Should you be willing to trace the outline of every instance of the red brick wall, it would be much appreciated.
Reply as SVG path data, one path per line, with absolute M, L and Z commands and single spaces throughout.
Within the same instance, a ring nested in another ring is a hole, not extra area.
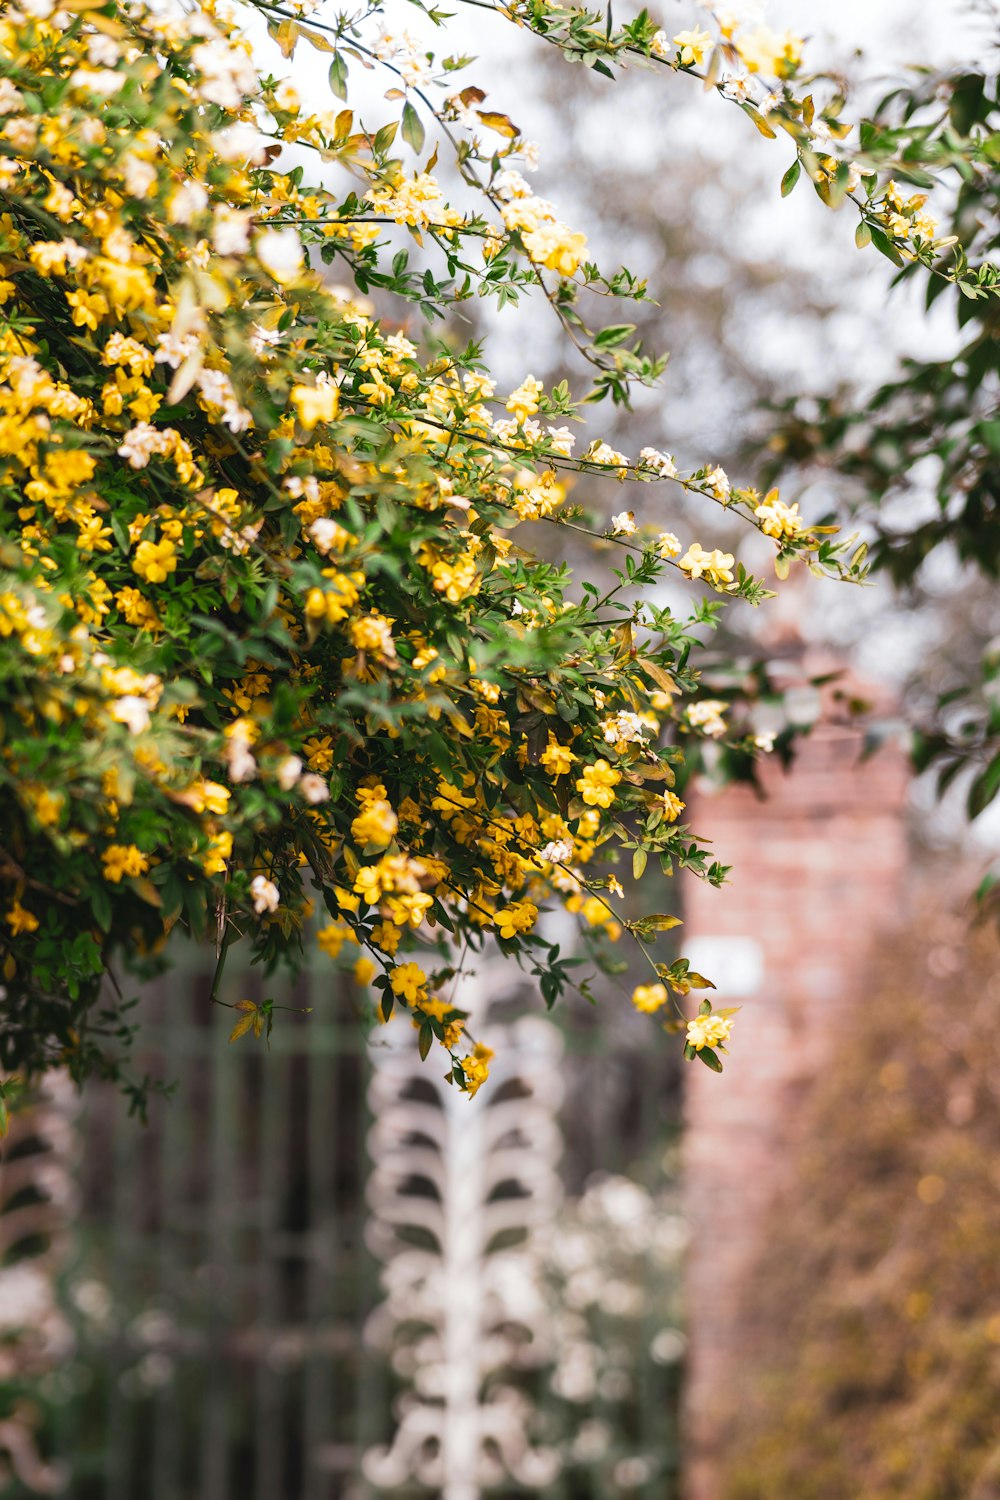
M 685 952 L 695 949 L 695 967 L 722 971 L 735 958 L 735 982 L 721 991 L 718 1004 L 742 1004 L 722 1076 L 694 1062 L 687 1070 L 684 1172 L 686 1207 L 692 1234 L 687 1267 L 687 1311 L 690 1340 L 684 1429 L 687 1446 L 687 1500 L 717 1500 L 712 1454 L 725 1430 L 726 1413 L 755 1374 L 747 1273 L 766 1248 L 768 1212 L 781 1181 L 801 1102 L 823 1063 L 832 1035 L 865 993 L 866 955 L 881 933 L 898 919 L 904 896 L 907 850 L 903 810 L 907 781 L 903 755 L 890 748 L 859 764 L 861 737 L 854 729 L 825 722 L 806 740 L 790 774 L 773 761 L 764 766 L 765 802 L 745 787 L 697 800 L 691 811 L 697 833 L 713 840 L 718 858 L 734 867 L 729 885 L 717 891 L 696 880 L 686 886 Z M 761 965 L 758 983 L 751 958 Z

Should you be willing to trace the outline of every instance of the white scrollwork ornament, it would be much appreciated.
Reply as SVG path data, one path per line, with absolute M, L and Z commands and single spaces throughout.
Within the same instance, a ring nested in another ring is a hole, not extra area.
M 545 1366 L 553 1359 L 549 1317 L 532 1241 L 556 1216 L 562 1191 L 558 1173 L 561 1038 L 554 1025 L 534 1016 L 506 1025 L 488 1024 L 490 1000 L 502 995 L 504 981 L 493 967 L 464 983 L 456 1004 L 471 1012 L 477 1035 L 483 1028 L 496 1052 L 488 1085 L 472 1098 L 447 1083 L 432 1059 L 417 1061 L 409 1034 L 394 1044 L 392 1026 L 373 1055 L 368 1243 L 381 1264 L 384 1299 L 369 1321 L 365 1337 L 387 1353 L 395 1372 L 408 1383 L 395 1408 L 396 1428 L 389 1445 L 367 1450 L 362 1461 L 364 1476 L 375 1489 L 390 1489 L 415 1480 L 446 1500 L 472 1500 L 508 1478 L 535 1490 L 552 1483 L 562 1466 L 558 1451 L 532 1441 L 532 1401 L 511 1379 L 514 1372 Z

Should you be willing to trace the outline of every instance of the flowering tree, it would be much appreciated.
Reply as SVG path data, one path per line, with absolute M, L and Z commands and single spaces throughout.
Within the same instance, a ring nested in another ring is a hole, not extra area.
M 646 524 L 627 505 L 608 519 L 566 502 L 569 481 L 612 472 L 643 496 L 674 485 L 772 539 L 778 579 L 799 559 L 819 574 L 860 581 L 865 551 L 707 461 L 680 471 L 671 455 L 645 448 L 634 458 L 573 430 L 589 407 L 656 380 L 664 360 L 642 349 L 629 322 L 599 322 L 592 309 L 648 295 L 635 273 L 591 264 L 585 238 L 526 183 L 534 148 L 462 73 L 468 60 L 421 51 L 368 0 L 352 12 L 256 3 L 288 65 L 301 44 L 329 56 L 330 107 L 307 108 L 293 82 L 262 72 L 236 25 L 206 0 L 183 9 L 143 0 L 23 0 L 0 10 L 2 541 L 0 547 L 1 1065 L 31 1071 L 61 1059 L 78 1075 L 119 1069 L 126 1039 L 116 972 L 153 962 L 174 927 L 217 944 L 215 999 L 230 944 L 243 939 L 266 969 L 299 963 L 307 940 L 371 985 L 380 1018 L 407 1006 L 422 1054 L 442 1045 L 454 1084 L 475 1093 L 491 1056 L 446 997 L 456 967 L 491 936 L 535 977 L 549 1005 L 572 983 L 572 965 L 535 925 L 546 900 L 565 903 L 595 939 L 629 929 L 651 968 L 633 1001 L 686 1034 L 686 1053 L 717 1068 L 732 1016 L 684 1001 L 711 983 L 653 947 L 675 916 L 615 917 L 620 854 L 638 881 L 649 860 L 721 883 L 726 872 L 685 824 L 680 792 L 706 738 L 755 754 L 739 707 L 699 689 L 699 649 L 727 597 L 761 603 L 770 591 L 730 554 Z M 923 198 L 895 185 L 922 160 L 920 141 L 866 126 L 852 143 L 837 79 L 801 76 L 801 41 L 721 17 L 668 38 L 644 12 L 621 28 L 607 15 L 531 1 L 497 12 L 596 72 L 614 75 L 628 63 L 698 79 L 770 137 L 785 132 L 796 149 L 782 191 L 804 175 L 828 203 L 855 202 L 859 241 L 989 297 L 997 277 L 936 235 Z M 546 308 L 588 373 L 577 391 L 525 378 L 499 395 L 479 345 L 462 345 L 448 314 L 473 296 Z M 609 585 L 575 580 L 531 543 L 537 528 L 572 528 L 618 549 Z M 352 90 L 375 69 L 388 86 L 385 122 L 363 124 Z M 670 573 L 698 584 L 686 613 L 659 604 L 656 583 Z M 243 1002 L 232 1035 L 271 1030 L 274 1004 Z M 314 184 L 287 158 L 290 145 L 315 161 Z
M 996 707 L 997 657 L 995 587 L 1000 567 L 1000 534 L 996 521 L 1000 492 L 1000 367 L 995 270 L 968 283 L 962 276 L 951 304 L 959 333 L 954 350 L 940 358 L 908 360 L 896 376 L 873 392 L 837 390 L 810 404 L 797 398 L 785 403 L 771 443 L 786 476 L 801 465 L 802 478 L 834 468 L 871 541 L 870 560 L 902 590 L 919 593 L 927 559 L 949 563 L 956 580 L 951 592 L 971 605 L 956 659 L 934 673 L 920 666 L 913 708 L 915 761 L 919 769 L 934 768 L 942 791 L 957 778 L 964 779 L 969 815 L 978 816 L 1000 793 L 1000 717 Z M 875 111 L 880 130 L 901 139 L 905 150 L 917 139 L 921 155 L 951 176 L 955 187 L 947 203 L 955 240 L 984 261 L 1000 247 L 1000 79 L 995 72 L 961 71 L 945 76 L 923 74 L 890 92 Z M 949 290 L 946 281 L 935 275 L 926 284 L 928 306 Z M 921 267 L 900 257 L 898 280 L 911 279 Z M 983 885 L 995 901 L 1000 891 L 995 870 Z M 936 179 L 917 171 L 925 188 Z

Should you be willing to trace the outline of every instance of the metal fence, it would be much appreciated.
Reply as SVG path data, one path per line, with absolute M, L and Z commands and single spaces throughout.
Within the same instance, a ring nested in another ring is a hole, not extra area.
M 372 1175 L 371 1101 L 386 1033 L 366 1042 L 353 993 L 330 973 L 306 975 L 287 999 L 312 1014 L 283 1013 L 267 1049 L 251 1037 L 229 1046 L 233 1012 L 209 1005 L 204 959 L 189 953 L 141 1001 L 138 1064 L 175 1085 L 171 1099 L 154 1098 L 147 1126 L 128 1116 L 126 1101 L 109 1086 L 89 1090 L 79 1122 L 81 1202 L 74 1255 L 60 1291 L 75 1326 L 75 1351 L 41 1388 L 53 1455 L 70 1462 L 72 1500 L 374 1500 L 378 1495 L 474 1497 L 484 1486 L 470 1473 L 466 1488 L 434 1489 L 411 1474 L 381 1479 L 369 1456 L 385 1451 L 414 1397 L 416 1355 L 385 1330 L 386 1271 L 366 1194 Z M 675 1411 L 681 1349 L 675 1297 L 680 1240 L 670 1187 L 677 1086 L 666 1048 L 652 1048 L 640 1017 L 616 1015 L 614 1029 L 581 1002 L 559 1014 L 557 1145 L 551 1165 L 563 1185 L 532 1252 L 534 1353 L 489 1376 L 531 1440 L 557 1459 L 544 1485 L 510 1477 L 499 1454 L 489 1493 L 499 1498 L 541 1492 L 557 1500 L 670 1499 L 677 1469 Z M 541 1005 L 521 992 L 497 1009 L 505 1024 Z M 228 998 L 255 997 L 256 978 L 235 972 Z M 409 1202 L 436 1193 L 413 1168 Z M 520 1084 L 499 1080 L 515 1122 Z M 403 1087 L 415 1099 L 434 1094 L 418 1076 Z M 30 1494 L 15 1482 L 4 1496 Z

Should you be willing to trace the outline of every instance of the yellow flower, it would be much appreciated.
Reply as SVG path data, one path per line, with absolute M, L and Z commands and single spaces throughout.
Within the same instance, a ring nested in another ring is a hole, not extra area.
M 332 768 L 335 761 L 332 738 L 328 734 L 321 737 L 315 736 L 306 741 L 303 747 L 309 766 L 318 773 L 324 774 Z
M 678 60 L 682 66 L 701 65 L 708 47 L 713 43 L 711 33 L 696 28 L 680 32 L 672 39 L 678 48 Z
M 398 948 L 402 934 L 401 930 L 392 923 L 387 921 L 383 921 L 374 926 L 371 933 L 371 942 L 389 955 L 394 956 Z
M 693 542 L 686 553 L 680 560 L 678 566 L 692 579 L 704 578 L 712 585 L 721 589 L 735 581 L 732 571 L 734 556 L 716 549 L 706 552 L 699 543 Z
M 295 408 L 299 424 L 310 432 L 320 421 L 327 422 L 334 420 L 337 415 L 339 404 L 339 391 L 335 384 L 329 382 L 315 387 L 300 385 L 293 386 L 290 395 L 290 399 Z
M 356 961 L 352 970 L 352 976 L 355 982 L 362 986 L 368 986 L 377 972 L 377 967 L 373 961 L 362 954 Z
M 634 989 L 632 996 L 632 1002 L 636 1009 L 644 1013 L 653 1013 L 660 1009 L 667 1002 L 668 994 L 665 986 L 660 983 L 650 985 L 638 986 Z
M 221 784 L 210 781 L 201 780 L 193 784 L 184 795 L 187 803 L 198 813 L 209 812 L 220 815 L 226 813 L 231 796 L 231 792 Z
M 473 1097 L 487 1079 L 489 1075 L 489 1063 L 494 1055 L 492 1050 L 481 1044 L 477 1044 L 472 1055 L 464 1059 L 461 1064 L 465 1079 L 465 1090 Z
M 360 900 L 359 896 L 348 891 L 344 887 L 334 886 L 334 894 L 339 910 L 357 914 L 360 906 Z
M 376 845 L 382 847 L 387 846 L 395 835 L 398 828 L 398 819 L 389 802 L 382 799 L 373 799 L 353 820 L 350 828 L 354 839 L 360 846 Z
M 447 1016 L 451 1014 L 455 1007 L 447 1001 L 434 996 L 420 1001 L 420 1009 L 426 1017 L 443 1022 Z
M 529 375 L 520 386 L 511 393 L 506 402 L 506 409 L 514 414 L 517 420 L 521 422 L 538 411 L 538 397 L 542 394 L 543 387 L 541 382 Z
M 232 853 L 233 837 L 230 832 L 224 830 L 212 836 L 207 850 L 202 857 L 202 866 L 206 875 L 220 874 L 225 872 L 227 863 Z
M 337 959 L 345 942 L 358 942 L 352 929 L 344 922 L 330 923 L 317 933 L 317 942 L 320 948 L 332 959 Z
M 123 845 L 113 844 L 103 851 L 101 856 L 104 866 L 104 878 L 111 883 L 119 883 L 124 876 L 142 876 L 149 868 L 149 859 L 134 845 Z
M 176 549 L 172 541 L 165 539 L 157 543 L 145 540 L 139 543 L 132 563 L 133 571 L 139 576 L 151 583 L 159 583 L 165 581 L 168 575 L 176 569 Z
M 705 1015 L 700 1015 L 687 1023 L 687 1044 L 698 1051 L 706 1047 L 725 1049 L 723 1044 L 729 1040 L 734 1021 L 725 1016 L 712 1012 Z
M 798 513 L 798 504 L 788 506 L 778 498 L 778 490 L 772 490 L 767 495 L 763 503 L 755 509 L 754 514 L 761 523 L 761 529 L 763 533 L 777 540 L 797 535 L 804 527 L 804 520 Z
M 416 963 L 410 962 L 393 968 L 390 972 L 390 985 L 393 993 L 408 1003 L 415 1003 L 423 995 L 427 977 L 423 970 Z
M 531 930 L 538 916 L 537 907 L 529 901 L 515 902 L 496 912 L 493 919 L 501 938 L 512 939 L 520 932 L 527 932 Z
M 448 1022 L 444 1027 L 443 1045 L 451 1051 L 456 1047 L 461 1039 L 464 1031 L 465 1022 L 464 1018 L 459 1017 Z
M 387 904 L 393 922 L 402 927 L 409 925 L 414 928 L 420 926 L 426 914 L 433 904 L 433 897 L 422 892 L 390 897 Z
M 554 779 L 569 772 L 576 757 L 568 747 L 561 744 L 550 734 L 548 745 L 539 758 L 539 762 Z
M 10 927 L 13 935 L 17 936 L 25 932 L 31 932 L 37 930 L 39 926 L 39 919 L 22 906 L 19 901 L 15 901 L 11 909 L 6 915 L 5 920 Z
M 611 807 L 615 800 L 614 789 L 621 779 L 620 773 L 612 768 L 605 759 L 600 759 L 592 765 L 585 767 L 582 775 L 576 782 L 576 788 L 580 793 L 583 801 L 589 806 L 595 806 L 607 809 Z
M 675 821 L 687 805 L 670 790 L 665 790 L 662 795 L 662 800 L 665 820 L 669 822 Z
M 762 26 L 751 32 L 736 37 L 736 48 L 747 70 L 752 73 L 759 72 L 780 77 L 788 77 L 796 68 L 801 60 L 803 40 L 789 31 L 780 35 L 767 26 Z

